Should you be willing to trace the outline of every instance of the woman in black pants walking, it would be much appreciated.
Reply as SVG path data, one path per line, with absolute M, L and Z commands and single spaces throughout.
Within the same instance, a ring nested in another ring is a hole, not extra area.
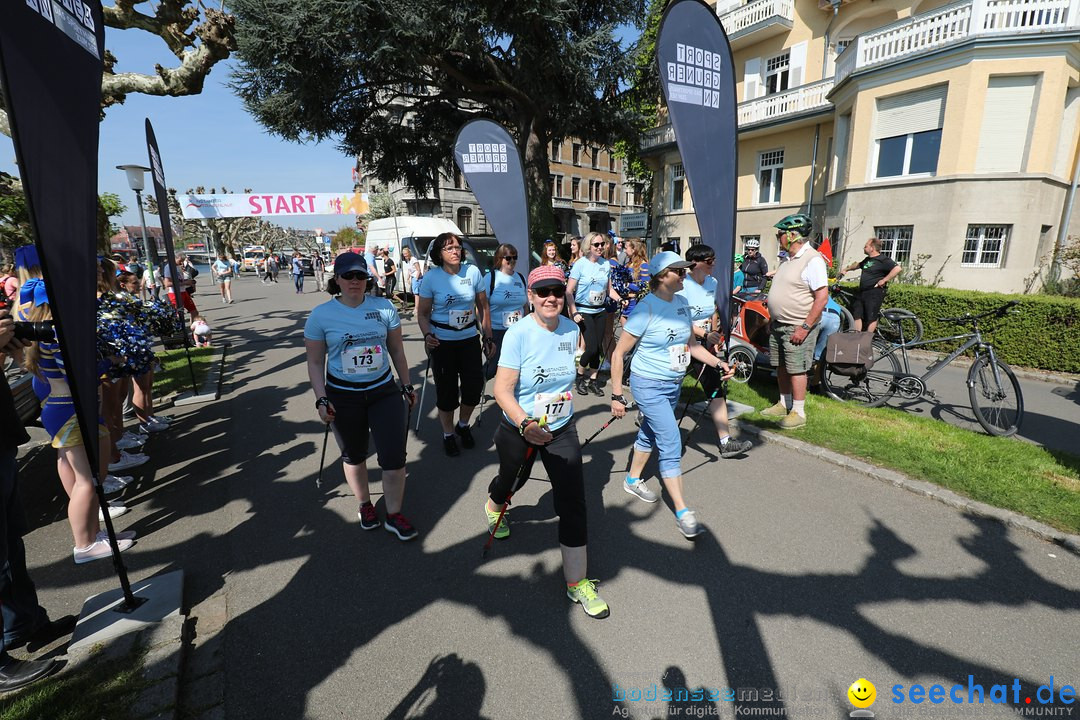
M 587 253 L 573 265 L 567 285 L 566 303 L 569 309 L 571 318 L 581 329 L 585 347 L 577 373 L 576 389 L 581 396 L 590 392 L 602 397 L 603 393 L 596 383 L 602 349 L 604 344 L 604 332 L 606 319 L 605 304 L 608 297 L 619 303 L 620 297 L 613 292 L 610 281 L 611 266 L 603 254 L 607 239 L 604 235 L 594 232 L 586 236 L 584 249 Z

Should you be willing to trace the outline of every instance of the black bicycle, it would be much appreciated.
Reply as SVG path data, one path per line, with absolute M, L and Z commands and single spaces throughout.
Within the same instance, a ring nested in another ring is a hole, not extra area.
M 908 310 L 901 308 L 891 307 L 883 309 L 879 312 L 878 324 L 875 333 L 888 343 L 896 344 L 903 339 L 907 342 L 916 342 L 922 338 L 924 330 L 921 322 L 915 314 Z M 854 322 L 848 309 L 851 305 L 857 294 L 855 290 L 842 286 L 838 283 L 834 283 L 829 288 L 829 292 L 844 309 L 846 313 L 845 324 L 841 325 L 841 330 L 849 330 L 854 329 Z
M 993 345 L 982 337 L 978 321 L 988 318 L 1003 318 L 1017 305 L 1018 301 L 1012 301 L 996 309 L 977 315 L 966 314 L 958 317 L 939 318 L 939 321 L 972 327 L 970 332 L 928 340 L 909 340 L 904 335 L 904 324 L 899 325 L 897 342 L 890 342 L 879 336 L 873 340 L 874 362 L 867 370 L 852 377 L 835 372 L 826 365 L 823 382 L 826 393 L 835 399 L 855 402 L 868 407 L 881 406 L 896 394 L 909 401 L 936 395 L 927 385 L 927 381 L 965 352 L 973 349 L 974 359 L 966 379 L 972 409 L 977 421 L 990 435 L 1007 436 L 1016 433 L 1023 420 L 1024 405 L 1020 384 L 1010 367 L 998 358 Z M 955 351 L 931 364 L 922 375 L 911 374 L 907 350 L 936 343 L 963 341 Z

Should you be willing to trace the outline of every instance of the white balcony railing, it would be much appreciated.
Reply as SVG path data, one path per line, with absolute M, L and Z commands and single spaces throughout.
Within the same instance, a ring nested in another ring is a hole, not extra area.
M 794 13 L 794 0 L 754 0 L 754 1 L 735 9 L 720 16 L 720 20 L 728 36 L 734 36 L 743 31 L 772 19 L 781 19 L 793 23 Z
M 748 101 L 739 104 L 737 121 L 739 127 L 780 119 L 819 109 L 832 108 L 832 103 L 826 98 L 834 85 L 832 77 L 818 82 L 808 84 L 787 91 Z
M 570 199 L 560 198 L 553 198 L 552 203 L 553 208 L 562 209 L 573 209 L 573 203 Z
M 670 145 L 675 143 L 675 136 L 672 124 L 668 123 L 667 124 L 647 130 L 642 136 L 639 142 L 640 150 L 645 152 L 666 145 Z
M 835 80 L 838 84 L 853 72 L 911 57 L 977 37 L 1010 34 L 1020 35 L 1078 28 L 1080 24 L 1080 0 L 964 0 L 921 15 L 917 15 L 857 36 L 837 59 Z

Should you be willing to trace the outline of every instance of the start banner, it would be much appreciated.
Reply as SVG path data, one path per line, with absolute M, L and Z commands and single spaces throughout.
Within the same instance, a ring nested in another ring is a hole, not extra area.
M 369 211 L 368 194 L 355 192 L 347 194 L 321 193 L 241 194 L 177 194 L 185 219 L 206 219 L 236 217 L 322 215 L 362 215 Z

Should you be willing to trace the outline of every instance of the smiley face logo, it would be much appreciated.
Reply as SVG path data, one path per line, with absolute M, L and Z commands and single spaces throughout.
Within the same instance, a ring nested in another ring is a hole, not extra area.
M 876 688 L 872 683 L 864 678 L 860 678 L 851 685 L 848 690 L 848 698 L 852 705 L 858 708 L 868 708 L 876 701 Z

